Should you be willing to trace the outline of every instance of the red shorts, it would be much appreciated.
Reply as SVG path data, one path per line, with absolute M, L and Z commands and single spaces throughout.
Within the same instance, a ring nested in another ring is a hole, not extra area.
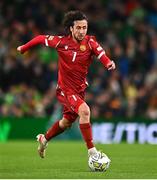
M 63 92 L 61 88 L 58 87 L 56 91 L 57 98 L 59 101 L 63 106 L 63 117 L 67 119 L 72 122 L 74 122 L 78 116 L 78 109 L 81 104 L 84 103 L 84 97 L 85 93 L 84 92 L 79 94 L 74 94 L 76 93 L 72 94 L 66 94 L 66 92 Z

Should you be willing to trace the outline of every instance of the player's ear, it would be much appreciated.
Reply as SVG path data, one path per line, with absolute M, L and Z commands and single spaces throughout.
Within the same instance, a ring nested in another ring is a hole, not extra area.
M 70 26 L 70 32 L 72 32 L 73 28 L 74 27 Z

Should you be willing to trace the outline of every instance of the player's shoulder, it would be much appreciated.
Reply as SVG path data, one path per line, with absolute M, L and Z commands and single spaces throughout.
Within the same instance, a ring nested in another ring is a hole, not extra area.
M 86 35 L 86 37 L 85 38 L 89 41 L 96 41 L 96 37 L 92 35 Z
M 90 48 L 91 49 L 96 46 L 98 45 L 98 43 L 95 36 L 91 35 L 89 35 L 87 36 L 88 40 L 88 44 Z
M 91 35 L 87 35 L 87 37 L 86 37 L 88 40 L 88 44 L 90 48 L 91 50 L 93 45 L 96 46 L 97 46 L 98 43 L 95 36 Z
M 46 46 L 50 46 L 56 48 L 60 45 L 58 44 L 61 44 L 63 37 L 64 36 L 58 35 L 46 35 L 45 38 L 46 36 L 45 42 Z
M 64 38 L 64 36 L 58 35 L 46 35 L 46 38 L 49 40 L 58 39 L 62 40 L 60 39 Z

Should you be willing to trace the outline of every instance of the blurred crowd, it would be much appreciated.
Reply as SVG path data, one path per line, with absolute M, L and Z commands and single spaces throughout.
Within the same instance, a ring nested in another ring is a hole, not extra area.
M 157 0 L 150 1 L 146 0 L 85 0 L 48 0 L 44 1 L 32 0 L 11 0 L 13 1 L 2 0 L 0 3 L 0 116 L 50 116 L 58 106 L 56 104 L 55 88 L 57 83 L 57 60 L 58 56 L 55 50 L 41 46 L 35 48 L 21 56 L 16 50 L 17 46 L 24 44 L 35 36 L 41 34 L 61 34 L 64 32 L 62 22 L 65 12 L 77 9 L 81 10 L 86 14 L 89 19 L 89 29 L 88 34 L 95 35 L 97 39 L 104 48 L 108 56 L 116 62 L 117 68 L 114 72 L 107 72 L 96 58 L 89 70 L 88 80 L 90 85 L 87 89 L 86 99 L 91 108 L 91 113 L 93 118 L 104 117 L 110 118 L 113 117 L 147 117 L 151 119 L 157 119 Z

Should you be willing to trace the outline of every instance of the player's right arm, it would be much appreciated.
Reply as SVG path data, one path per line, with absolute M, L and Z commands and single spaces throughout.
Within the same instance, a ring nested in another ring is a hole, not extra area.
M 18 47 L 17 46 L 17 51 L 18 51 L 23 54 L 24 53 L 33 47 L 39 44 L 44 44 L 45 46 L 49 46 L 55 48 L 58 46 L 61 40 L 61 37 L 59 36 L 43 35 L 39 35 L 37 36 L 25 44 Z
M 89 45 L 91 49 L 96 56 L 99 60 L 104 66 L 106 68 L 109 70 L 114 70 L 116 67 L 114 61 L 110 60 L 110 59 L 106 54 L 104 50 L 96 40 L 94 36 L 91 36 L 90 40 L 89 38 Z

